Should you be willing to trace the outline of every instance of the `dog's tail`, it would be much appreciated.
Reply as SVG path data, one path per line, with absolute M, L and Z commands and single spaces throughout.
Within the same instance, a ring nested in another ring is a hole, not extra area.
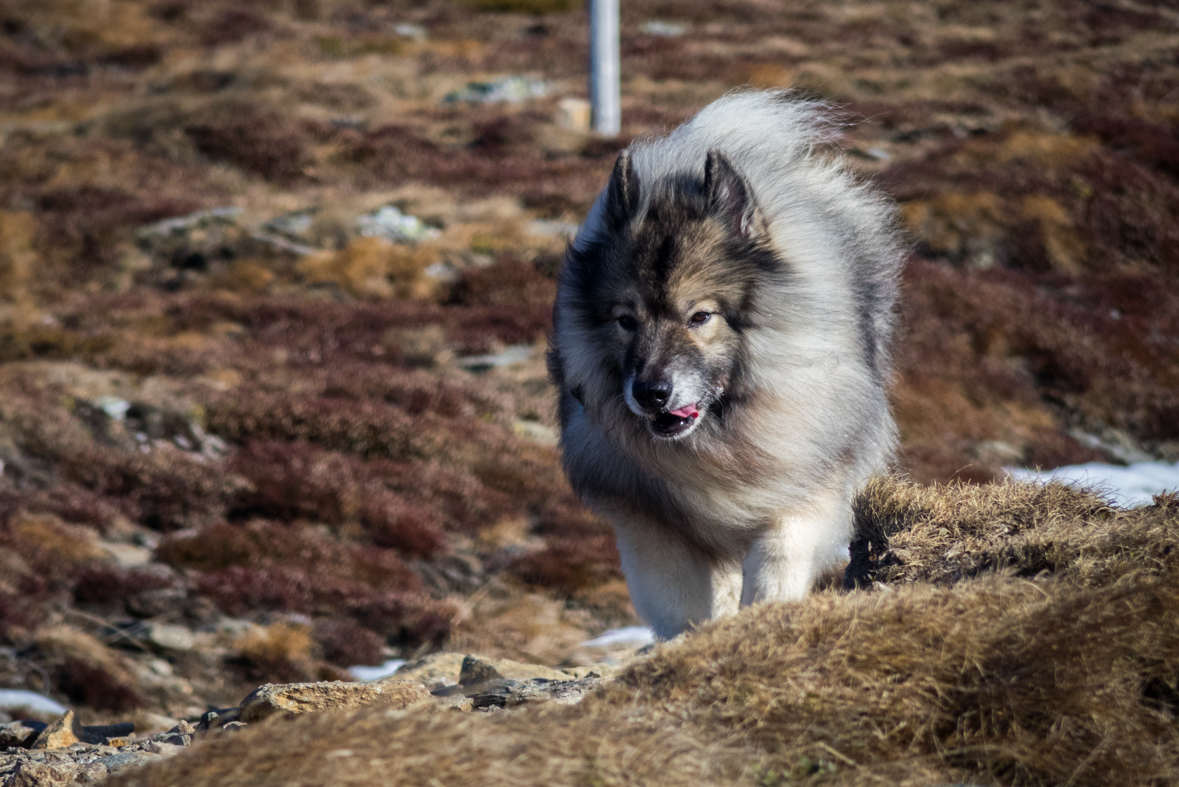
M 631 148 L 637 174 L 648 181 L 681 174 L 701 174 L 707 151 L 714 149 L 723 150 L 751 179 L 767 183 L 782 179 L 782 170 L 795 167 L 810 156 L 816 145 L 836 140 L 841 126 L 829 105 L 788 90 L 766 91 L 740 90 L 731 93 L 708 106 L 665 138 L 639 141 Z

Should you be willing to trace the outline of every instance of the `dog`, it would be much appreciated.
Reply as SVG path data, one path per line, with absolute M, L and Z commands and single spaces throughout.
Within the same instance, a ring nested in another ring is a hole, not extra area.
M 636 141 L 619 155 L 609 180 L 569 246 L 560 272 L 548 358 L 549 374 L 558 392 L 564 470 L 584 504 L 613 525 L 632 603 L 661 640 L 674 637 L 698 623 L 755 603 L 803 598 L 820 572 L 847 558 L 853 490 L 866 478 L 887 468 L 897 440 L 887 398 L 899 271 L 905 252 L 892 203 L 815 149 L 832 141 L 837 127 L 825 105 L 782 91 L 746 91 L 723 96 L 666 137 Z

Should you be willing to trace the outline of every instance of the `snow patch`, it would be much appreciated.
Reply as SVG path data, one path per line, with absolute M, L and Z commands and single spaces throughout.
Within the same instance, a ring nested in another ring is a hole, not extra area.
M 23 709 L 33 712 L 49 714 L 62 714 L 66 712 L 67 708 L 49 697 L 28 690 L 0 689 L 0 709 L 7 710 L 14 710 Z
M 1049 471 L 1041 471 L 1022 468 L 1005 468 L 1014 479 L 1022 481 L 1059 481 L 1071 485 L 1095 487 L 1121 506 L 1136 507 L 1151 504 L 1153 495 L 1179 489 L 1179 463 L 1151 462 L 1139 462 L 1124 466 L 1094 462 L 1080 465 L 1059 467 Z
M 395 673 L 401 666 L 405 664 L 405 660 L 401 659 L 393 659 L 376 666 L 354 666 L 349 668 L 348 671 L 353 677 L 360 681 L 372 681 L 387 677 Z
M 655 639 L 654 633 L 650 628 L 643 626 L 631 626 L 607 631 L 600 635 L 583 643 L 580 647 L 591 648 L 606 648 L 626 646 L 638 648 L 654 643 Z

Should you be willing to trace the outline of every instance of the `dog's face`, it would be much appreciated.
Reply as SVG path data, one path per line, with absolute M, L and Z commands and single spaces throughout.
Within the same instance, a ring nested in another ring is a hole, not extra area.
M 747 184 L 723 154 L 715 151 L 708 154 L 703 184 L 689 180 L 663 185 L 648 197 L 646 210 L 639 216 L 639 185 L 628 154 L 622 153 L 611 177 L 604 212 L 607 232 L 591 252 L 573 261 L 582 295 L 574 301 L 585 313 L 579 322 L 591 327 L 608 372 L 604 397 L 618 396 L 657 440 L 684 439 L 709 419 L 719 417 L 732 386 L 739 380 L 743 354 L 742 335 L 752 320 L 751 297 L 758 278 L 781 265 L 766 244 L 764 222 Z

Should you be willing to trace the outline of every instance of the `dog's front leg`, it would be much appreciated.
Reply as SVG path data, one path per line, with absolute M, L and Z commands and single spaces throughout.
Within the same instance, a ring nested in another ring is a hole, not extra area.
M 616 525 L 618 546 L 631 600 L 637 612 L 650 625 L 661 640 L 673 638 L 697 623 L 736 611 L 739 605 L 742 579 L 741 565 L 717 563 L 676 536 L 658 527 L 627 523 Z
M 807 517 L 790 516 L 778 521 L 755 540 L 743 564 L 744 577 L 741 598 L 741 606 L 768 601 L 789 601 L 801 599 L 806 595 L 817 572 L 816 562 L 822 537 L 831 527 L 825 522 Z

